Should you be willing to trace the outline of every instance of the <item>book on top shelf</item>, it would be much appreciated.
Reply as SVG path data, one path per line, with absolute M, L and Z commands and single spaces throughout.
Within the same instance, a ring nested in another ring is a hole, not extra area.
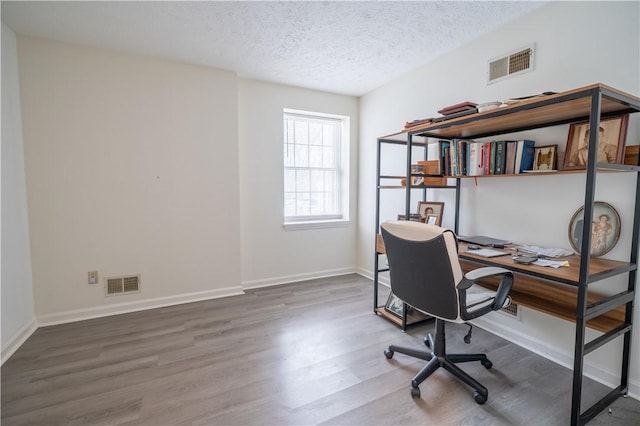
M 438 155 L 440 174 L 446 175 L 450 174 L 448 166 L 449 159 L 448 156 L 448 149 L 450 145 L 450 142 L 446 140 L 439 140 L 438 145 Z
M 469 176 L 475 176 L 484 175 L 485 166 L 484 161 L 484 143 L 468 143 L 468 158 L 467 171 Z
M 505 174 L 515 174 L 515 159 L 517 147 L 517 141 L 507 141 L 506 152 L 506 157 Z
M 495 162 L 495 167 L 494 174 L 498 175 L 499 174 L 505 174 L 506 154 L 506 141 L 496 141 L 495 144 L 496 151 Z
M 490 146 L 490 152 L 489 163 L 490 161 L 489 170 L 489 174 L 495 174 L 495 170 L 496 152 L 496 142 L 492 141 L 493 142 L 489 142 Z
M 484 145 L 484 174 L 487 175 L 491 174 L 491 157 L 492 153 L 491 146 L 491 142 L 485 142 Z
M 533 166 L 535 146 L 535 141 L 531 140 L 520 140 L 517 144 L 516 156 L 515 169 L 516 174 L 522 173 L 526 170 L 532 170 Z
M 459 161 L 458 167 L 459 175 L 463 176 L 467 176 L 467 147 L 468 141 L 464 140 L 457 140 L 458 148 L 458 163 Z

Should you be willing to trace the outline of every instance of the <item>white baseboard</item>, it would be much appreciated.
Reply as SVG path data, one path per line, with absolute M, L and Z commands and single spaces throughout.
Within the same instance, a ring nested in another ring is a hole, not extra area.
M 492 333 L 554 362 L 570 369 L 573 369 L 573 362 L 574 354 L 561 350 L 554 346 L 551 346 L 546 342 L 515 331 L 503 322 L 496 319 L 492 319 L 491 315 L 473 320 L 473 324 Z M 585 360 L 584 365 L 584 376 L 588 377 L 611 388 L 619 387 L 620 377 L 600 369 L 597 365 Z M 628 395 L 636 400 L 640 400 L 640 385 L 637 381 L 629 380 Z
M 356 270 L 356 273 L 362 276 L 371 280 L 374 278 L 373 273 L 371 270 L 360 268 L 362 267 L 358 267 Z
M 358 274 L 362 276 L 371 280 L 373 280 L 374 275 L 372 270 L 366 270 L 362 268 L 358 268 L 356 272 Z M 380 275 L 379 278 L 379 283 L 388 287 L 390 287 L 390 283 L 388 277 L 384 275 Z
M 296 282 L 309 280 L 350 274 L 357 273 L 356 268 L 339 268 L 337 269 L 327 270 L 310 273 L 292 275 L 269 278 L 265 279 L 244 281 L 242 284 L 243 289 L 253 289 L 274 286 Z
M 1 352 L 1 356 L 0 365 L 4 364 L 23 343 L 37 330 L 38 326 L 37 322 L 34 317 L 30 322 L 26 324 L 12 336 L 6 344 L 2 347 Z
M 177 295 L 144 300 L 142 301 L 129 302 L 69 311 L 41 316 L 37 317 L 37 323 L 38 327 L 48 326 L 78 321 L 115 315 L 170 306 L 180 304 L 244 294 L 243 289 L 239 286 L 235 286 L 218 289 Z

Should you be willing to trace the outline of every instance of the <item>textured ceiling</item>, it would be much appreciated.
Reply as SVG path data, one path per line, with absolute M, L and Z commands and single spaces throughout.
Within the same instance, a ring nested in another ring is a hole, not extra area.
M 102 2 L 2 2 L 2 20 L 17 33 L 63 41 L 161 57 L 233 71 L 244 77 L 351 95 L 361 95 L 392 80 L 481 35 L 540 6 L 543 2 L 424 1 L 362 2 L 248 2 L 244 1 Z

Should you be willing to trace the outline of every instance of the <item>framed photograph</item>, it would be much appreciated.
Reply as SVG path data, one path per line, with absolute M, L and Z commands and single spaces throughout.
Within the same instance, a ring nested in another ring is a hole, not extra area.
M 414 176 L 416 175 L 420 175 L 424 173 L 423 170 L 423 166 L 418 164 L 415 164 L 411 165 L 411 185 L 414 186 L 418 186 L 424 183 L 424 176 Z
M 622 163 L 628 123 L 628 115 L 605 118 L 600 120 L 597 161 L 601 163 Z M 589 137 L 590 131 L 589 126 L 589 122 L 571 123 L 569 131 L 563 167 L 564 170 L 581 169 L 585 169 L 587 162 Z
M 435 225 L 437 224 L 439 217 L 440 216 L 434 215 L 426 215 L 425 222 L 426 224 Z
M 593 217 L 590 222 L 591 232 L 591 241 L 590 254 L 593 256 L 600 256 L 605 254 L 611 250 L 616 244 L 620 236 L 621 228 L 621 221 L 618 212 L 608 203 L 595 201 L 594 206 Z M 568 235 L 570 243 L 574 251 L 580 253 L 582 242 L 582 234 L 584 223 L 584 207 L 580 207 L 574 214 L 569 225 Z
M 535 147 L 534 152 L 534 158 L 533 171 L 548 171 L 556 169 L 557 153 L 557 145 L 549 145 L 545 146 Z
M 403 312 L 403 308 L 404 302 L 392 293 L 390 293 L 385 306 L 385 310 L 389 312 L 398 317 L 402 318 Z
M 441 226 L 444 203 L 440 202 L 420 201 L 418 204 L 418 213 L 420 216 L 422 222 L 439 226 Z

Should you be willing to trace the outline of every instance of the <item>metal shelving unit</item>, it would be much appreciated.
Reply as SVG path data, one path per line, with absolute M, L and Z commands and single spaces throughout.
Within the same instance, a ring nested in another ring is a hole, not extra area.
M 593 217 L 594 197 L 598 172 L 611 171 L 632 173 L 636 175 L 635 201 L 629 262 L 621 267 L 611 269 L 604 273 L 589 274 L 591 236 L 590 227 L 583 227 L 579 274 L 574 281 L 562 283 L 577 286 L 577 296 L 575 316 L 576 325 L 572 391 L 571 425 L 585 424 L 628 390 L 633 310 L 637 277 L 640 228 L 640 167 L 619 164 L 597 163 L 598 132 L 591 132 L 589 138 L 588 158 L 584 191 L 584 217 Z M 601 84 L 596 84 L 561 93 L 533 98 L 507 107 L 435 123 L 427 123 L 378 140 L 376 236 L 380 226 L 380 198 L 381 184 L 380 165 L 381 143 L 401 143 L 407 145 L 407 161 L 406 180 L 410 182 L 410 171 L 413 142 L 414 137 L 445 139 L 464 138 L 479 138 L 588 120 L 591 127 L 599 128 L 601 118 L 640 112 L 640 98 Z M 621 336 L 623 340 L 620 384 L 583 412 L 581 408 L 584 356 Z M 624 305 L 625 317 L 624 323 L 587 342 L 585 337 L 586 321 Z M 607 278 L 628 273 L 628 285 L 626 290 L 593 303 L 588 303 L 589 285 Z M 376 247 L 374 287 L 374 309 L 378 310 L 378 273 L 385 270 L 379 270 L 379 251 Z M 455 231 L 458 232 L 460 181 L 463 177 L 451 177 L 457 182 L 454 187 L 456 194 Z M 411 198 L 411 188 L 407 187 L 405 211 L 408 217 Z M 499 176 L 499 178 L 527 177 L 532 175 Z M 576 173 L 560 171 L 554 174 L 560 179 L 563 173 Z M 406 311 L 402 323 L 403 328 L 407 327 Z
M 412 191 L 421 191 L 420 200 L 426 200 L 428 190 L 442 190 L 447 189 L 456 191 L 456 201 L 459 198 L 460 183 L 457 179 L 455 186 L 440 186 L 422 185 L 418 186 L 404 185 L 383 185 L 383 180 L 393 180 L 397 182 L 404 178 L 406 183 L 411 182 L 411 177 L 441 177 L 427 174 L 411 174 L 411 168 L 414 153 L 412 148 L 417 147 L 424 149 L 423 159 L 428 159 L 428 144 L 423 142 L 414 142 L 412 134 L 407 134 L 407 138 L 403 140 L 390 137 L 383 137 L 378 139 L 377 151 L 376 213 L 376 229 L 379 229 L 380 221 L 380 214 L 381 192 L 386 191 L 396 191 L 401 190 L 405 192 L 404 214 L 407 219 L 410 217 L 412 196 Z M 402 317 L 399 318 L 386 311 L 384 306 L 379 306 L 379 300 L 378 286 L 380 273 L 388 271 L 386 267 L 380 267 L 380 255 L 384 254 L 376 250 L 374 262 L 374 299 L 373 304 L 375 313 L 388 319 L 400 326 L 404 332 L 408 326 L 422 322 L 428 318 L 423 315 L 409 312 L 408 306 L 403 304 Z M 393 175 L 381 175 L 382 147 L 385 145 L 394 145 L 404 147 L 406 151 L 406 172 L 405 176 Z M 457 231 L 458 223 L 457 219 L 458 215 L 457 202 L 456 203 L 456 219 L 455 230 Z M 378 242 L 377 231 L 376 233 L 376 246 Z

